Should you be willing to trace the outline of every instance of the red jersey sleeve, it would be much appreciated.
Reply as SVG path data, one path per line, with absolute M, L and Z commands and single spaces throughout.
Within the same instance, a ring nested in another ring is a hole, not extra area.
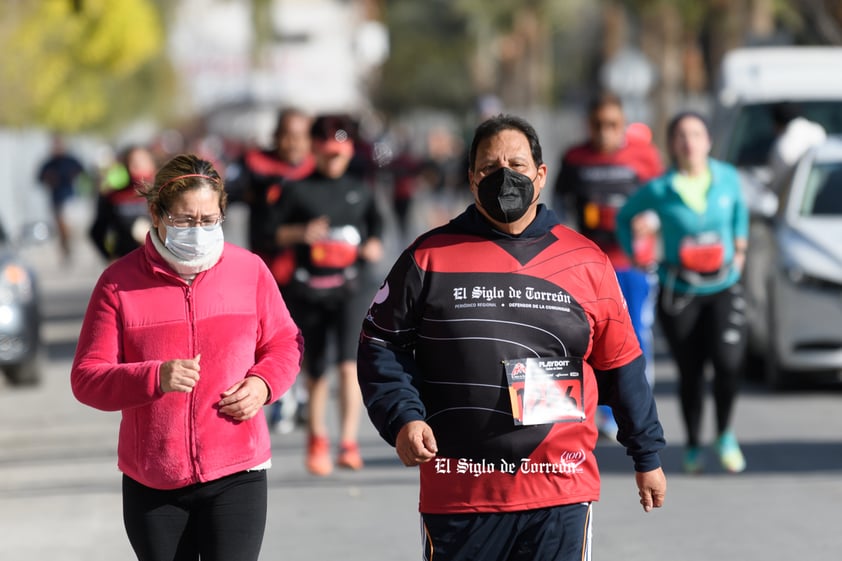
M 603 263 L 601 280 L 598 281 L 594 312 L 595 314 L 593 344 L 589 360 L 594 369 L 607 370 L 626 365 L 642 353 L 614 270 L 606 256 Z

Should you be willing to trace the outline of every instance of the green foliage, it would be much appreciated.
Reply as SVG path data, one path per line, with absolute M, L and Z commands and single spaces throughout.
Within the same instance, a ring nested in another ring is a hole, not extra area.
M 470 107 L 472 92 L 469 59 L 471 51 L 471 40 L 467 33 L 467 21 L 454 11 L 448 0 L 432 0 L 421 2 L 410 0 L 392 0 L 385 11 L 386 23 L 390 31 L 390 57 L 383 66 L 379 85 L 375 94 L 377 105 L 387 110 L 396 111 L 415 106 L 455 109 Z
M 148 0 L 82 0 L 80 11 L 75 11 L 71 0 L 44 0 L 36 3 L 17 2 L 0 7 L 0 15 L 3 19 L 3 32 L 0 36 L 0 79 L 6 86 L 0 96 L 0 124 L 8 126 L 36 125 L 67 132 L 79 131 L 101 126 L 116 117 L 110 112 L 112 96 L 120 96 L 125 89 L 138 87 L 133 78 L 162 52 L 164 35 L 155 5 Z
M 581 24 L 580 11 L 591 6 L 592 0 L 458 0 L 389 0 L 386 4 L 385 17 L 390 33 L 390 57 L 384 66 L 375 96 L 376 105 L 392 111 L 418 106 L 458 111 L 471 108 L 482 87 L 477 84 L 475 72 L 478 60 L 493 67 L 499 62 L 498 39 L 517 32 L 516 23 L 519 14 L 529 13 L 536 15 L 548 37 L 559 36 Z M 576 65 L 568 65 L 563 68 L 548 68 L 547 72 L 568 74 Z
M 271 14 L 272 4 L 272 0 L 251 0 L 252 8 L 252 26 L 255 35 L 254 48 L 259 49 L 265 46 L 271 40 L 273 35 Z
M 501 33 L 511 32 L 512 23 L 518 13 L 528 11 L 537 13 L 547 26 L 557 29 L 575 25 L 581 21 L 575 15 L 583 6 L 592 2 L 592 0 L 498 0 L 492 2 L 486 0 L 454 0 L 455 12 L 462 14 L 472 22 L 482 22 Z

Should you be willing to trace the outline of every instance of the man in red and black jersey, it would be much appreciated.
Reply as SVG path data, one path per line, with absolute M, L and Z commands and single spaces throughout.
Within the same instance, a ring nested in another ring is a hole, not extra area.
M 261 254 L 270 264 L 277 251 L 272 242 L 271 237 L 267 240 L 261 227 L 265 220 L 268 209 L 278 202 L 285 184 L 291 181 L 297 181 L 310 175 L 315 170 L 315 160 L 311 150 L 310 128 L 312 123 L 312 118 L 301 110 L 294 108 L 284 108 L 279 111 L 273 137 L 274 147 L 267 149 L 255 148 L 247 151 L 236 165 L 232 165 L 225 180 L 232 194 L 232 200 L 240 199 L 249 205 L 249 239 L 250 249 Z
M 242 157 L 227 169 L 226 185 L 230 194 L 229 201 L 245 202 L 249 207 L 248 226 L 248 243 L 251 250 L 261 256 L 269 267 L 277 283 L 282 290 L 289 284 L 294 266 L 294 256 L 291 248 L 277 245 L 273 232 L 266 233 L 266 225 L 271 224 L 284 188 L 288 183 L 303 179 L 315 172 L 315 159 L 312 153 L 310 130 L 313 119 L 301 109 L 290 107 L 279 110 L 273 135 L 274 145 L 269 149 L 254 148 L 246 151 Z M 268 420 L 273 431 L 289 432 L 294 429 L 296 419 L 302 416 L 307 401 L 301 388 L 296 387 L 271 406 Z
M 587 115 L 588 139 L 568 149 L 563 155 L 554 193 L 554 207 L 557 212 L 563 213 L 578 231 L 596 243 L 608 256 L 616 272 L 634 328 L 647 361 L 647 376 L 651 385 L 654 381 L 652 327 L 654 320 L 654 301 L 650 296 L 655 282 L 648 272 L 635 266 L 621 248 L 616 237 L 616 215 L 629 196 L 644 183 L 661 174 L 663 169 L 659 153 L 651 141 L 651 132 L 647 135 L 634 134 L 645 126 L 640 123 L 628 126 L 620 98 L 613 94 L 605 92 L 596 96 L 589 104 Z M 637 263 L 648 263 L 654 266 L 657 219 L 651 214 L 636 218 L 636 231 L 643 232 L 637 239 L 635 244 Z M 601 407 L 598 411 L 598 425 L 602 433 L 612 438 L 616 436 L 616 424 L 609 407 Z
M 609 258 L 594 243 L 560 223 L 553 212 L 537 202 L 548 175 L 535 129 L 518 117 L 500 115 L 479 125 L 470 150 L 469 179 L 475 202 L 450 223 L 425 233 L 403 252 L 375 296 L 363 324 L 358 353 L 358 377 L 369 416 L 383 438 L 393 446 L 405 466 L 420 466 L 420 509 L 424 527 L 425 559 L 445 560 L 518 558 L 567 561 L 589 559 L 591 502 L 599 499 L 600 480 L 594 450 L 598 436 L 594 418 L 597 402 L 613 405 L 619 424 L 618 438 L 633 459 L 641 505 L 647 511 L 662 506 L 667 488 L 658 453 L 665 443 L 652 392 L 644 373 L 645 365 Z
M 561 168 L 556 180 L 554 194 L 554 209 L 565 216 L 568 222 L 607 253 L 617 269 L 628 268 L 631 264 L 616 240 L 615 216 L 627 198 L 645 182 L 661 174 L 663 169 L 659 154 L 651 139 L 633 133 L 642 125 L 637 123 L 635 128 L 628 129 L 621 99 L 610 93 L 601 93 L 589 103 L 587 115 L 588 139 L 566 150 L 561 159 Z

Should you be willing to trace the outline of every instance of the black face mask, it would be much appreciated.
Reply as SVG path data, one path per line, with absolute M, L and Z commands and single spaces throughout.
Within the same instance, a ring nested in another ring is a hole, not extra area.
M 514 171 L 506 167 L 501 167 L 481 180 L 478 184 L 478 198 L 482 207 L 492 219 L 501 223 L 510 223 L 522 218 L 534 200 L 534 188 L 533 181 L 527 176 Z

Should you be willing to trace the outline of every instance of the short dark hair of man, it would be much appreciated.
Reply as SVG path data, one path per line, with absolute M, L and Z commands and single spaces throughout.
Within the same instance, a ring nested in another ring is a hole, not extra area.
M 587 108 L 587 113 L 589 116 L 594 114 L 601 109 L 605 107 L 616 107 L 622 110 L 623 108 L 623 104 L 621 98 L 612 92 L 608 91 L 601 91 L 594 96 L 589 102 Z
M 481 142 L 486 139 L 492 137 L 505 130 L 514 130 L 519 131 L 525 135 L 528 140 L 532 157 L 535 165 L 539 166 L 543 164 L 542 155 L 542 150 L 537 133 L 533 127 L 526 120 L 513 115 L 502 114 L 489 118 L 478 126 L 475 131 L 469 154 L 469 168 L 473 170 L 478 147 Z

